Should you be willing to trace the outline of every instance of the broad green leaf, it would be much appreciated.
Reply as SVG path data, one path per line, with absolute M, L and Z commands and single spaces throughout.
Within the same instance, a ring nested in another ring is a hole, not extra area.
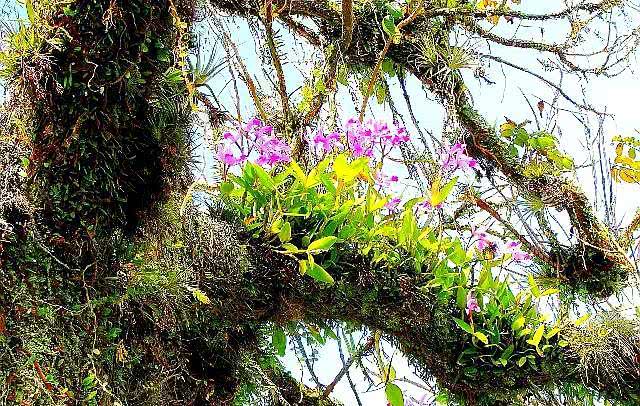
M 301 275 L 305 275 L 307 272 L 309 268 L 309 262 L 306 260 L 300 260 L 299 263 L 299 271 Z
M 479 340 L 486 345 L 488 344 L 488 337 L 483 333 L 479 331 L 476 331 L 474 334 L 475 337 Z
M 337 242 L 338 238 L 334 236 L 327 236 L 314 241 L 310 243 L 307 249 L 310 252 L 317 252 L 329 250 Z
M 282 248 L 285 249 L 287 254 L 293 254 L 305 252 L 304 250 L 301 250 L 293 244 L 289 243 L 284 243 L 286 244 L 282 244 Z
M 557 327 L 555 327 L 545 334 L 545 337 L 546 339 L 550 339 L 556 335 L 556 334 L 560 332 L 560 329 Z
M 456 299 L 456 303 L 458 307 L 462 310 L 466 309 L 467 303 L 467 296 L 468 290 L 461 286 L 457 288 Z
M 253 168 L 260 182 L 264 188 L 270 191 L 272 191 L 275 189 L 275 185 L 272 178 L 263 168 L 258 165 L 253 164 L 254 168 Z
M 279 240 L 283 243 L 287 242 L 287 241 L 291 240 L 292 233 L 291 229 L 291 225 L 289 222 L 285 222 L 279 232 L 278 235 Z
M 306 274 L 312 277 L 318 281 L 323 282 L 329 284 L 333 284 L 334 280 L 332 276 L 321 266 L 315 263 L 310 263 L 308 269 L 306 270 Z
M 395 20 L 399 20 L 403 17 L 404 13 L 403 9 L 397 5 L 390 3 L 386 3 L 385 5 L 388 11 L 390 16 Z
M 500 358 L 506 360 L 504 361 L 508 361 L 515 349 L 514 345 L 512 344 L 511 344 L 504 350 L 500 357 Z
M 391 37 L 395 36 L 396 35 L 397 29 L 393 16 L 388 15 L 383 19 L 382 26 L 385 33 L 386 33 Z
M 295 178 L 303 185 L 305 185 L 307 180 L 307 177 L 305 173 L 302 169 L 298 164 L 298 163 L 292 160 L 289 164 L 289 166 L 292 170 Z
M 436 179 L 432 185 L 432 193 L 430 203 L 434 208 L 439 205 L 445 201 L 451 192 L 458 181 L 458 177 L 454 177 L 441 188 L 439 187 L 439 183 Z
M 518 359 L 517 364 L 520 368 L 521 367 L 526 363 L 527 359 L 527 357 L 523 356 Z
M 538 347 L 541 340 L 544 334 L 545 328 L 544 324 L 539 326 L 531 339 L 527 340 L 527 343 L 535 347 Z
M 458 318 L 454 318 L 454 320 L 459 327 L 463 330 L 470 334 L 474 334 L 474 329 L 469 324 L 462 320 Z
M 523 327 L 525 323 L 525 319 L 523 316 L 519 316 L 516 320 L 514 320 L 512 324 L 512 328 L 514 331 L 518 331 L 519 330 Z
M 234 184 L 231 182 L 224 182 L 220 184 L 220 192 L 223 194 L 227 195 L 231 193 L 234 189 Z
M 404 399 L 402 391 L 396 384 L 392 383 L 387 383 L 385 387 L 385 393 L 388 401 L 391 406 L 404 406 Z

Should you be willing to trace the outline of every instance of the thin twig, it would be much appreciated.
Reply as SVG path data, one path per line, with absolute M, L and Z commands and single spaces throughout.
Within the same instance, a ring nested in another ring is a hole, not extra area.
M 360 112 L 359 121 L 363 121 L 369 99 L 373 91 L 374 86 L 385 58 L 393 42 L 393 38 L 390 35 L 386 40 L 384 48 L 380 53 L 375 66 L 373 70 L 369 84 L 363 100 L 362 107 Z M 406 26 L 412 22 L 419 14 L 423 7 L 422 3 L 415 8 L 412 14 L 397 25 L 398 33 Z
M 365 352 L 369 351 L 373 347 L 374 343 L 374 336 L 372 335 L 365 344 L 356 351 L 351 358 L 347 361 L 331 383 L 326 387 L 321 396 L 321 399 L 326 399 L 331 393 L 335 387 L 346 373 L 351 366 L 354 362 L 362 357 Z

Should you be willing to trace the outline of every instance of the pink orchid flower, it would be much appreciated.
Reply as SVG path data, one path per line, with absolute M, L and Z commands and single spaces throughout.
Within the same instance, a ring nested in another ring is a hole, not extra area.
M 241 153 L 235 155 L 230 146 L 221 145 L 218 149 L 216 155 L 219 160 L 224 164 L 230 167 L 237 165 L 245 161 L 247 157 Z
M 389 188 L 392 184 L 396 183 L 399 181 L 399 177 L 396 175 L 390 175 L 392 176 L 387 175 L 382 172 L 378 172 L 377 174 L 376 172 L 375 179 L 377 184 L 381 189 L 385 189 Z
M 334 148 L 339 142 L 341 138 L 339 133 L 335 132 L 330 133 L 330 134 L 325 136 L 323 130 L 319 129 L 317 133 L 313 139 L 313 143 L 317 146 L 321 146 L 325 153 L 331 152 Z
M 471 318 L 473 313 L 474 312 L 478 312 L 481 310 L 478 302 L 475 296 L 472 291 L 470 291 L 467 296 L 467 303 L 466 310 L 467 316 Z
M 488 238 L 487 232 L 483 229 L 473 229 L 472 227 L 472 236 L 477 239 L 476 244 L 477 249 L 481 251 L 485 250 L 487 247 L 491 247 L 495 244 Z
M 465 170 L 471 168 L 475 168 L 477 164 L 476 160 L 466 155 L 466 144 L 456 143 L 447 150 L 442 156 L 442 169 L 446 171 L 454 171 L 458 169 Z
M 511 259 L 518 262 L 531 260 L 531 255 L 519 249 L 521 243 L 516 241 L 510 241 L 503 247 L 503 251 L 507 254 L 511 254 Z
M 401 199 L 399 198 L 392 198 L 392 199 L 388 201 L 385 205 L 385 208 L 389 210 L 390 211 L 396 211 L 401 201 Z

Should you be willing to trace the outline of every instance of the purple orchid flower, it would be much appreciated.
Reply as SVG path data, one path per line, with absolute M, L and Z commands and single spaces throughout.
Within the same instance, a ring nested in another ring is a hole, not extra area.
M 443 153 L 442 158 L 442 162 L 441 166 L 443 170 L 450 171 L 454 171 L 458 169 L 465 170 L 471 168 L 475 168 L 477 164 L 477 161 L 466 154 L 466 144 L 456 143 Z
M 263 141 L 259 148 L 259 156 L 256 162 L 262 166 L 272 166 L 278 163 L 292 161 L 290 156 L 291 150 L 290 146 L 278 138 L 273 136 Z
M 323 130 L 319 129 L 317 133 L 313 140 L 314 144 L 317 146 L 321 146 L 324 152 L 327 153 L 331 152 L 333 149 L 339 142 L 341 138 L 339 133 L 335 132 L 330 133 L 329 135 L 325 136 Z
M 247 157 L 242 153 L 235 155 L 230 146 L 226 145 L 221 145 L 218 149 L 216 155 L 218 159 L 224 164 L 230 167 L 237 165 L 245 161 Z
M 376 173 L 375 178 L 377 185 L 382 189 L 387 189 L 393 184 L 398 182 L 399 181 L 399 177 L 397 175 L 393 175 L 389 176 L 381 172 L 377 172 L 379 173 Z
M 531 255 L 525 252 L 520 249 L 521 243 L 516 241 L 510 241 L 503 247 L 503 251 L 507 254 L 511 254 L 511 259 L 518 262 L 531 260 Z
M 477 249 L 481 251 L 482 251 L 489 247 L 491 247 L 495 244 L 488 238 L 487 232 L 483 229 L 473 229 L 472 227 L 472 236 L 476 238 L 477 239 L 476 244 Z
M 399 198 L 392 198 L 392 199 L 388 201 L 385 205 L 385 208 L 392 212 L 397 211 L 398 207 L 401 202 L 401 199 Z
M 466 297 L 467 303 L 466 310 L 467 316 L 471 318 L 473 313 L 473 312 L 477 312 L 481 311 L 481 309 L 477 300 L 475 296 L 471 290 L 467 295 L 467 299 Z
M 251 133 L 254 128 L 263 126 L 262 125 L 262 121 L 261 120 L 257 118 L 253 118 L 243 126 L 242 125 L 242 130 L 246 133 Z
M 227 131 L 223 135 L 223 139 L 226 141 L 234 143 L 238 142 L 240 139 L 240 134 Z

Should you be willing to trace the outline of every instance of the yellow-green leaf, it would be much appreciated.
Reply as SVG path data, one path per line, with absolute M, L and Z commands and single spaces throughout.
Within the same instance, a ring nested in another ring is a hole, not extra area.
M 306 270 L 306 274 L 312 277 L 318 281 L 330 284 L 334 283 L 333 277 L 321 266 L 315 263 L 310 263 L 308 269 Z
M 476 331 L 474 334 L 475 337 L 479 340 L 486 345 L 488 344 L 488 337 L 483 333 L 479 331 Z
M 540 325 L 536 331 L 531 339 L 527 340 L 527 343 L 533 346 L 538 347 L 541 340 L 544 334 L 545 329 L 544 325 Z
M 289 222 L 285 222 L 279 232 L 278 235 L 279 240 L 283 243 L 287 242 L 287 241 L 291 240 L 291 225 Z
M 589 314 L 585 314 L 585 315 L 581 317 L 574 322 L 575 326 L 578 327 L 582 325 L 589 319 L 591 315 Z
M 540 290 L 534 278 L 530 273 L 528 276 L 528 280 L 530 287 L 532 293 L 535 298 L 539 298 L 541 295 Z
M 519 316 L 512 324 L 512 329 L 515 331 L 521 330 L 525 323 L 525 319 L 523 316 Z
M 192 293 L 193 297 L 203 304 L 207 305 L 211 303 L 210 299 L 208 297 L 205 293 L 198 289 L 192 289 Z
M 307 249 L 310 252 L 317 252 L 329 250 L 334 245 L 338 238 L 334 236 L 327 236 L 329 237 L 324 237 L 314 241 L 310 243 Z
M 404 399 L 402 391 L 396 384 L 391 383 L 387 383 L 385 387 L 385 393 L 388 401 L 391 406 L 404 406 Z

